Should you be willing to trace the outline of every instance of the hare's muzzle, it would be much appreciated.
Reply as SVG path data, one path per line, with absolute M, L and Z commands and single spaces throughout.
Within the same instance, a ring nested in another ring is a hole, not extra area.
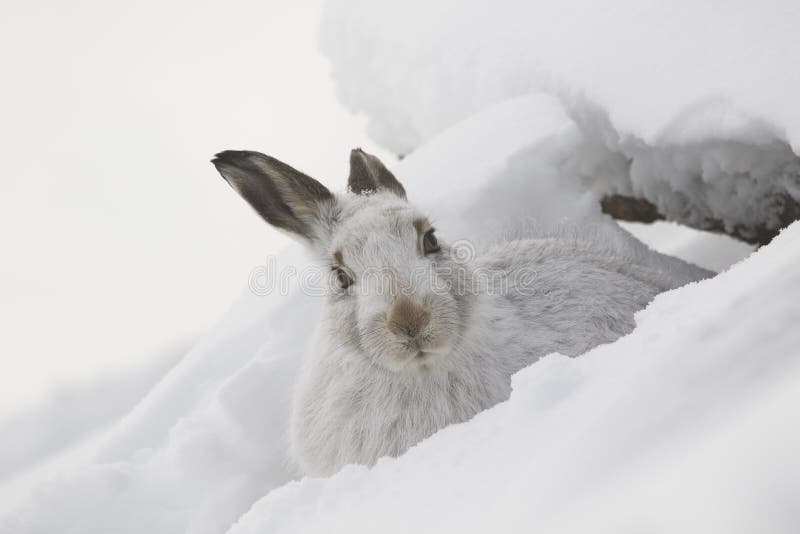
M 431 313 L 429 308 L 410 299 L 405 297 L 399 297 L 394 302 L 391 307 L 387 316 L 387 326 L 390 332 L 400 337 L 404 337 L 410 340 L 416 340 L 430 323 Z

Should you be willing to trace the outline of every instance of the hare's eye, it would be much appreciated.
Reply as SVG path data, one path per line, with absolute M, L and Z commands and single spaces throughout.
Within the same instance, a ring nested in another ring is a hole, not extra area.
M 424 235 L 423 240 L 423 249 L 425 254 L 429 254 L 434 253 L 439 251 L 440 249 L 438 242 L 433 229 L 427 231 Z
M 345 289 L 352 285 L 353 281 L 352 277 L 343 269 L 338 267 L 333 268 L 337 284 L 340 288 Z

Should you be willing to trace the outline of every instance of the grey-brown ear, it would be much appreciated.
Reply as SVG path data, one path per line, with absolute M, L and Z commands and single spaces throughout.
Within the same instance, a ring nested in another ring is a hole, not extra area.
M 327 188 L 312 178 L 276 159 L 258 152 L 230 150 L 218 153 L 212 162 L 225 180 L 270 224 L 298 235 L 310 240 L 320 237 L 320 225 L 324 223 L 324 218 L 335 199 Z
M 365 152 L 359 148 L 351 150 L 350 161 L 350 174 L 348 182 L 348 189 L 355 194 L 367 194 L 379 191 L 390 191 L 402 198 L 406 199 L 406 193 L 403 187 L 395 177 L 383 164 L 378 158 Z

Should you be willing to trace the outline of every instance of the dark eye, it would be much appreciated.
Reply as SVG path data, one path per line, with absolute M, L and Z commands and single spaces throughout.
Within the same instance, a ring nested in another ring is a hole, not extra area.
M 430 229 L 424 234 L 423 241 L 423 249 L 425 254 L 429 254 L 434 253 L 439 251 L 440 249 L 437 238 L 434 233 L 434 229 Z
M 352 277 L 343 269 L 339 267 L 334 267 L 333 269 L 337 284 L 340 288 L 345 289 L 352 285 L 353 281 Z

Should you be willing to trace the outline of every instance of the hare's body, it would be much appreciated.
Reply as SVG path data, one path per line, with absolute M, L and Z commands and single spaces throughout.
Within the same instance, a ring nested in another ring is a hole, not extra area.
M 679 284 L 658 270 L 631 262 L 632 256 L 598 250 L 595 245 L 566 236 L 542 239 L 527 239 L 501 243 L 474 261 L 476 270 L 485 269 L 485 278 L 497 285 L 508 284 L 495 291 L 482 291 L 470 297 L 465 335 L 457 341 L 446 360 L 425 372 L 397 373 L 376 365 L 349 346 L 342 347 L 331 334 L 342 318 L 330 315 L 319 331 L 307 357 L 296 392 L 291 424 L 291 455 L 305 474 L 328 474 L 349 463 L 372 464 L 382 456 L 396 456 L 447 425 L 468 420 L 477 413 L 509 397 L 511 375 L 545 355 L 556 352 L 574 357 L 597 345 L 611 341 L 633 330 L 633 315 L 659 293 Z M 512 287 L 519 274 L 534 273 L 531 286 L 523 288 Z
M 552 351 L 573 356 L 632 331 L 635 314 L 658 293 L 711 274 L 673 259 L 662 261 L 634 241 L 613 244 L 571 232 L 504 241 L 474 257 L 437 240 L 427 220 L 406 202 L 403 187 L 375 158 L 357 150 L 351 156 L 350 190 L 357 194 L 335 196 L 314 180 L 267 156 L 250 152 L 225 152 L 214 161 L 225 178 L 272 224 L 304 237 L 334 273 L 326 308 L 298 381 L 290 423 L 290 455 L 304 474 L 321 475 L 332 473 L 347 463 L 373 464 L 380 456 L 396 456 L 448 424 L 464 421 L 510 396 L 510 375 Z

